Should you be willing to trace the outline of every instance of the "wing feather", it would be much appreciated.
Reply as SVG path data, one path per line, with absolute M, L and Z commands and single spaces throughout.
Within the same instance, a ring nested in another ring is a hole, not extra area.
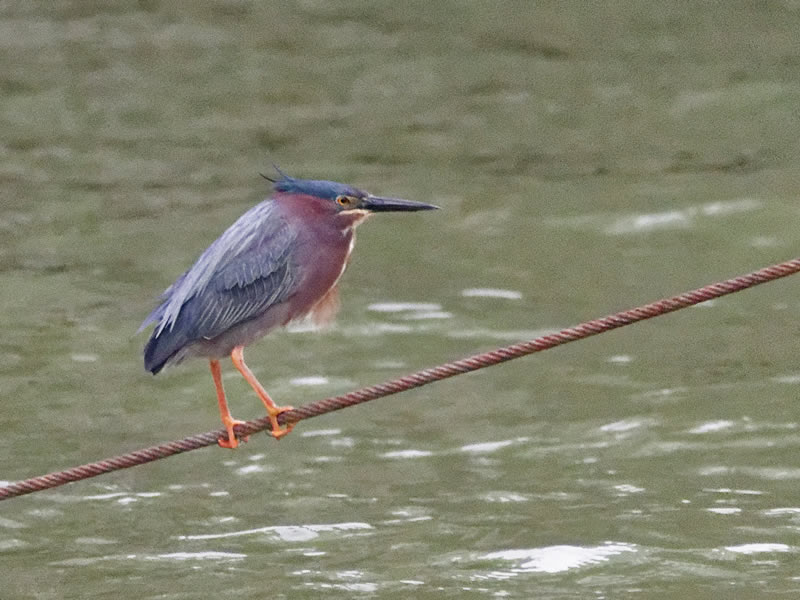
M 291 262 L 292 245 L 296 238 L 294 230 L 281 218 L 278 207 L 270 200 L 254 207 L 240 218 L 202 253 L 193 266 L 182 275 L 162 294 L 162 302 L 143 323 L 142 328 L 153 322 L 157 324 L 145 350 L 146 369 L 156 372 L 179 350 L 194 340 L 214 338 L 232 327 L 261 315 L 271 306 L 287 300 L 294 291 L 296 270 Z

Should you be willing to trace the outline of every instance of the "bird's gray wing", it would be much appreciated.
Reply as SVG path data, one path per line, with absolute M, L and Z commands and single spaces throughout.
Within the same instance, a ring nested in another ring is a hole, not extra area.
M 256 206 L 242 216 L 213 243 L 209 246 L 191 268 L 182 275 L 162 296 L 162 302 L 150 315 L 143 326 L 152 322 L 158 323 L 145 349 L 145 360 L 148 370 L 160 369 L 166 361 L 188 343 L 201 338 L 211 339 L 238 324 L 260 315 L 271 306 L 286 300 L 293 293 L 296 271 L 291 263 L 292 250 L 297 232 L 281 217 L 278 206 L 268 200 Z
M 237 284 L 242 288 L 262 278 L 269 278 L 272 273 L 281 269 L 288 259 L 288 251 L 295 237 L 293 230 L 280 215 L 279 208 L 274 202 L 266 201 L 255 206 L 244 214 L 204 251 L 191 268 L 182 275 L 164 292 L 162 303 L 150 320 L 158 322 L 156 333 L 173 328 L 187 303 L 211 291 L 209 300 L 213 300 L 214 292 L 223 292 Z
M 286 300 L 295 290 L 295 280 L 296 270 L 291 263 L 291 251 L 294 238 L 292 230 L 285 228 L 272 237 L 254 245 L 235 259 L 220 265 L 205 288 L 187 301 L 183 306 L 176 322 L 176 326 L 181 325 L 185 318 L 194 338 L 213 338 L 234 326 L 261 315 L 270 307 Z

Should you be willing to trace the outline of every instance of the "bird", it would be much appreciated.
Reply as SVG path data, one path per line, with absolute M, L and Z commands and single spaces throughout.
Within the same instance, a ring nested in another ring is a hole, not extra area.
M 243 349 L 278 327 L 309 318 L 318 326 L 332 322 L 339 306 L 337 285 L 348 264 L 354 246 L 356 227 L 374 213 L 438 210 L 436 205 L 396 198 L 376 196 L 352 186 L 332 181 L 295 178 L 287 175 L 276 166 L 277 176 L 261 175 L 272 184 L 272 195 L 243 214 L 208 247 L 191 266 L 163 292 L 156 307 L 143 322 L 139 331 L 155 325 L 144 348 L 144 368 L 154 375 L 166 367 L 193 357 L 206 358 L 209 362 L 220 414 L 227 436 L 218 438 L 219 447 L 234 449 L 239 443 L 233 427 L 242 423 L 231 415 L 223 386 L 220 360 L 229 356 L 234 366 L 251 386 L 266 408 L 273 437 L 280 439 L 291 431 L 294 425 L 279 426 L 277 416 L 293 407 L 276 405 L 244 360 Z

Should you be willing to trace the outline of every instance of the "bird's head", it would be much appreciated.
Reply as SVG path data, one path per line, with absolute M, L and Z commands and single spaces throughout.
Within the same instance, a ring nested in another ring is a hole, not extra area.
M 261 175 L 273 183 L 274 191 L 280 195 L 303 197 L 315 200 L 322 201 L 326 213 L 341 215 L 356 224 L 371 214 L 381 212 L 404 212 L 430 210 L 439 209 L 435 205 L 395 198 L 375 196 L 367 192 L 345 184 L 324 180 L 309 180 L 293 178 L 278 170 L 281 178 L 274 179 Z

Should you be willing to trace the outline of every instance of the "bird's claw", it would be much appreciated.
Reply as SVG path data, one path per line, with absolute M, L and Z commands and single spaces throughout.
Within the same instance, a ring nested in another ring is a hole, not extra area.
M 295 425 L 295 423 L 286 424 L 282 429 L 276 418 L 282 413 L 293 410 L 293 406 L 283 406 L 279 407 L 268 408 L 268 412 L 272 429 L 269 433 L 271 435 L 277 440 L 279 440 L 283 437 L 291 432 Z
M 238 448 L 239 440 L 234 430 L 235 425 L 245 424 L 245 421 L 233 419 L 229 421 L 223 421 L 228 434 L 228 438 L 218 438 L 218 445 L 223 448 L 232 449 Z M 242 436 L 241 439 L 243 442 L 247 442 L 250 436 Z

